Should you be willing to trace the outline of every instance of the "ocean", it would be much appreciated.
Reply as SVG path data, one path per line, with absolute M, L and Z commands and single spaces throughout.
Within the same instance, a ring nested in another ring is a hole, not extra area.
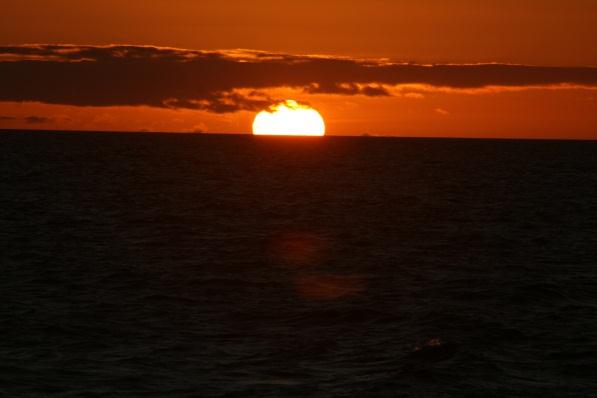
M 0 132 L 0 254 L 0 397 L 597 397 L 597 142 L 434 139 L 362 137 L 294 138 L 196 134 Z

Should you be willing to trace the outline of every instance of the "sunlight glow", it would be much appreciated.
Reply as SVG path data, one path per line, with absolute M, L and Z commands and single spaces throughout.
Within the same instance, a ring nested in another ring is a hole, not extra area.
M 253 124 L 253 135 L 281 135 L 304 136 L 323 136 L 325 133 L 325 123 L 318 111 L 308 106 L 299 104 L 293 100 L 287 100 L 270 107 L 266 110 L 260 112 L 255 118 Z

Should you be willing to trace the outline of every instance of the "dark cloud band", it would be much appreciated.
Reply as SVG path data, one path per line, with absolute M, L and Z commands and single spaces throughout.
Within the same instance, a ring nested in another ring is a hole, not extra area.
M 263 90 L 279 87 L 294 87 L 310 93 L 330 93 L 344 95 L 389 96 L 387 87 L 404 84 L 422 84 L 441 88 L 472 89 L 493 86 L 514 87 L 547 86 L 568 84 L 578 86 L 597 87 L 597 67 L 546 67 L 498 64 L 442 65 L 401 64 L 336 57 L 301 56 L 253 51 L 202 51 L 140 46 L 31 45 L 0 47 L 0 101 L 33 101 L 81 106 L 145 105 L 159 107 L 201 109 L 219 113 L 262 109 L 274 100 L 263 94 Z M 249 94 L 240 95 L 238 90 L 249 90 Z

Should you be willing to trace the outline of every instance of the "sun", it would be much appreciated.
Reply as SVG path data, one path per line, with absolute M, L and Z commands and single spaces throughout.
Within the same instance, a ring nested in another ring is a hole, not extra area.
M 293 100 L 286 100 L 271 106 L 266 110 L 262 111 L 256 115 L 253 124 L 253 135 L 279 135 L 302 136 L 325 136 L 325 123 L 318 111 L 308 106 L 300 104 Z

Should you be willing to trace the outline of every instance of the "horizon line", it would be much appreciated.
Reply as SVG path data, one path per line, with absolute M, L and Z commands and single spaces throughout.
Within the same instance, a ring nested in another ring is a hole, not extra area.
M 67 134 L 115 134 L 138 135 L 186 135 L 190 136 L 239 137 L 253 137 L 261 139 L 275 139 L 279 138 L 298 139 L 353 138 L 389 139 L 453 140 L 465 140 L 520 141 L 552 141 L 593 142 L 597 142 L 597 138 L 570 138 L 548 137 L 498 137 L 492 136 L 486 137 L 472 136 L 435 136 L 431 135 L 427 136 L 393 135 L 378 135 L 369 133 L 357 134 L 327 134 L 323 136 L 302 136 L 280 135 L 257 135 L 247 132 L 235 132 L 231 133 L 217 132 L 194 132 L 172 131 L 138 131 L 116 130 L 88 130 L 66 129 L 24 129 L 14 128 L 12 129 L 0 128 L 0 134 L 9 133 L 44 133 Z

